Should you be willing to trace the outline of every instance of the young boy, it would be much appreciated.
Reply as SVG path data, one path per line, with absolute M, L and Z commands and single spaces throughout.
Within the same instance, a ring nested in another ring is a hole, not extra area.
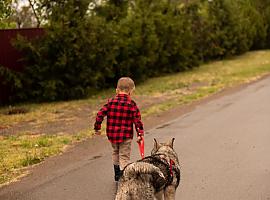
M 97 114 L 96 121 L 94 126 L 95 132 L 98 136 L 102 133 L 100 131 L 102 122 L 105 116 L 107 116 L 107 123 L 106 130 L 107 136 L 112 146 L 113 151 L 112 154 L 112 159 L 114 167 L 115 177 L 115 181 L 118 181 L 121 175 L 124 168 L 130 161 L 131 144 L 133 137 L 133 123 L 137 132 L 138 140 L 142 139 L 144 132 L 143 128 L 143 124 L 141 120 L 141 115 L 139 110 L 136 104 L 130 97 L 132 93 L 135 89 L 135 85 L 133 80 L 128 77 L 123 77 L 118 80 L 116 91 L 116 96 L 108 100 L 107 104 L 104 105 Z

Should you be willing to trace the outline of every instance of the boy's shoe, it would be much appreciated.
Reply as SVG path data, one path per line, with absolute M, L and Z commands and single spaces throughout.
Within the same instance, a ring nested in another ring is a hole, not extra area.
M 119 181 L 120 179 L 121 178 L 123 174 L 123 170 L 120 170 L 119 175 Z

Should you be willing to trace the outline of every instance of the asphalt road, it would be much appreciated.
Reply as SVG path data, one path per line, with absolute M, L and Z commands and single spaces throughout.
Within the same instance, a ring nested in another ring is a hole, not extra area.
M 157 138 L 161 141 L 167 140 L 172 137 L 176 138 L 175 143 L 175 148 L 180 158 L 182 175 L 180 185 L 177 191 L 176 199 L 195 200 L 270 200 L 270 81 L 270 77 L 255 83 L 236 93 L 231 94 L 198 106 L 192 111 L 174 120 L 150 130 L 145 138 L 146 154 L 147 156 L 152 148 L 153 138 Z M 97 138 L 90 149 L 88 144 L 82 144 L 80 151 L 84 150 L 86 153 L 77 155 L 74 150 L 62 156 L 52 158 L 44 164 L 35 168 L 32 175 L 25 178 L 21 181 L 0 189 L 0 200 L 49 200 L 113 200 L 116 186 L 113 180 L 113 175 L 109 143 L 103 138 Z M 132 154 L 132 160 L 139 159 L 139 152 L 135 143 Z

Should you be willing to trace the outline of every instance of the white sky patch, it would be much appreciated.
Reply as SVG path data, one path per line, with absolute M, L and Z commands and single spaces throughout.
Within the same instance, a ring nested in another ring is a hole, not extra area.
M 17 2 L 19 6 L 20 7 L 24 6 L 28 6 L 29 4 L 28 0 L 17 0 Z

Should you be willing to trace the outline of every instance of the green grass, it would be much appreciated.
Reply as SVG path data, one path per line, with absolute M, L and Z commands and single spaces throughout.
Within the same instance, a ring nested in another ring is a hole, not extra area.
M 201 99 L 227 88 L 256 80 L 262 76 L 270 73 L 270 51 L 258 51 L 254 52 L 250 52 L 241 56 L 226 60 L 213 62 L 206 64 L 187 72 L 178 73 L 150 79 L 142 83 L 138 83 L 134 94 L 138 104 L 142 106 L 144 102 L 150 101 L 150 105 L 141 107 L 143 118 L 168 110 L 180 105 L 184 105 Z M 86 138 L 91 138 L 93 133 L 89 130 L 83 130 L 75 135 L 29 135 L 29 133 L 21 133 L 15 136 L 0 136 L 0 184 L 6 183 L 15 179 L 25 172 L 25 167 L 41 162 L 47 157 L 63 152 L 66 146 L 85 139 Z M 85 106 L 93 106 L 93 111 L 88 115 L 95 115 L 96 109 L 105 99 L 114 94 L 115 89 L 111 88 L 87 99 L 74 101 L 51 103 L 16 105 L 16 108 L 23 108 L 29 112 L 23 114 L 7 115 L 4 113 L 13 108 L 8 107 L 0 108 L 0 129 L 25 122 L 39 124 L 54 122 L 64 116 L 61 111 L 69 110 L 67 111 L 81 109 Z
M 46 158 L 61 153 L 65 150 L 67 146 L 78 141 L 88 138 L 92 137 L 93 133 L 89 130 L 85 130 L 75 135 L 30 135 L 21 133 L 20 135 L 4 136 L 0 136 L 0 185 L 15 180 L 19 176 L 25 173 L 25 167 L 42 162 Z
M 36 164 L 42 161 L 47 157 L 60 153 L 65 145 L 70 144 L 71 140 L 70 136 L 50 136 L 40 135 L 36 136 L 30 135 L 19 135 L 15 136 L 5 136 L 1 138 L 0 143 L 0 156 L 1 160 L 0 169 L 0 184 L 10 181 L 16 177 L 23 172 L 22 168 L 31 165 Z
M 137 87 L 136 92 L 147 96 L 163 96 L 167 98 L 167 101 L 155 105 L 142 111 L 145 116 L 170 109 L 175 106 L 180 105 L 187 104 L 206 97 L 214 93 L 216 93 L 226 88 L 229 88 L 241 84 L 250 82 L 270 73 L 270 51 L 257 51 L 255 52 L 250 52 L 241 56 L 235 57 L 235 58 L 222 61 L 217 61 L 202 65 L 198 68 L 187 72 L 150 79 L 141 85 Z

